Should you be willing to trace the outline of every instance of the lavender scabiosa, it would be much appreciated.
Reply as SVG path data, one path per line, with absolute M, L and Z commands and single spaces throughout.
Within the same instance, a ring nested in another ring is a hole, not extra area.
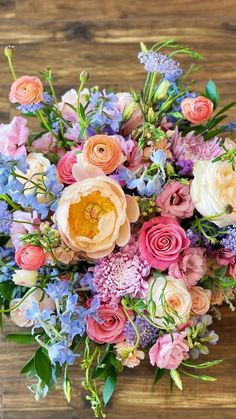
M 158 330 L 157 328 L 153 326 L 143 318 L 141 317 L 137 317 L 134 321 L 134 323 L 139 333 L 140 339 L 139 344 L 140 348 L 144 348 L 150 343 L 154 343 L 156 340 L 158 336 Z M 136 333 L 134 329 L 134 328 L 130 322 L 127 322 L 124 331 L 127 342 L 131 345 L 134 345 L 136 340 Z
M 13 222 L 13 218 L 11 213 L 8 209 L 8 206 L 6 202 L 4 201 L 0 201 L 0 233 L 6 234 L 6 235 L 10 233 L 10 230 Z
M 118 303 L 120 298 L 125 295 L 129 295 L 132 297 L 144 298 L 148 290 L 148 284 L 145 279 L 150 274 L 150 267 L 141 255 L 138 248 L 138 244 L 134 237 L 132 237 L 129 243 L 118 252 L 114 252 L 98 261 L 93 270 L 94 276 L 94 284 L 101 300 L 105 302 L 110 302 L 114 304 Z
M 210 352 L 206 344 L 214 345 L 219 341 L 219 336 L 212 330 L 208 330 L 208 326 L 212 324 L 213 320 L 211 315 L 205 314 L 206 315 L 201 315 L 192 319 L 193 325 L 192 327 L 187 327 L 186 330 L 189 344 L 190 348 L 190 355 L 193 359 L 197 359 L 201 353 L 202 354 L 206 355 Z
M 236 256 L 236 224 L 233 224 L 232 226 L 228 228 L 227 233 L 227 235 L 222 239 L 221 244 L 226 248 L 224 249 L 231 250 Z
M 185 176 L 191 176 L 193 174 L 193 170 L 194 162 L 191 160 L 178 160 L 176 164 L 176 165 L 179 169 L 178 171 L 180 175 Z
M 200 239 L 200 235 L 199 232 L 194 232 L 193 230 L 189 229 L 186 232 L 186 234 L 188 238 L 190 241 L 190 246 L 193 247 L 198 246 L 199 244 Z
M 140 63 L 144 64 L 145 70 L 148 72 L 156 72 L 164 75 L 167 80 L 172 82 L 176 80 L 182 76 L 183 71 L 180 67 L 179 63 L 178 63 L 164 54 L 153 51 L 149 51 L 147 52 L 139 52 L 138 57 Z

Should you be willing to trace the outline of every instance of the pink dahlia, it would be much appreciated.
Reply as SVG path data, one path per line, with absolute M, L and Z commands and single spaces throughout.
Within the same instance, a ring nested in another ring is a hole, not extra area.
M 178 129 L 176 129 L 173 134 L 171 139 L 172 141 L 172 152 L 176 160 L 208 160 L 212 159 L 216 157 L 222 153 L 222 149 L 219 145 L 219 138 L 215 137 L 214 139 L 208 141 L 204 141 L 204 138 L 200 135 L 195 135 L 194 132 L 190 132 L 184 137 L 182 137 L 182 134 L 178 132 Z
M 141 255 L 138 248 L 138 242 L 132 237 L 128 244 L 122 248 L 119 252 L 114 252 L 99 260 L 93 269 L 94 275 L 94 283 L 100 298 L 104 302 L 109 302 L 113 304 L 117 304 L 122 296 L 127 294 L 133 297 L 142 298 L 146 296 L 148 289 L 148 284 L 145 279 L 150 274 L 150 266 Z

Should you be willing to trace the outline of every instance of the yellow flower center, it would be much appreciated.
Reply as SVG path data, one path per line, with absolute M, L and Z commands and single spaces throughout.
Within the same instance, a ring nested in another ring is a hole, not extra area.
M 84 236 L 91 239 L 96 236 L 99 232 L 98 223 L 102 216 L 112 211 L 116 211 L 114 205 L 110 199 L 101 195 L 100 191 L 96 191 L 88 195 L 81 197 L 80 201 L 71 205 L 69 211 L 69 221 L 70 234 L 77 236 Z

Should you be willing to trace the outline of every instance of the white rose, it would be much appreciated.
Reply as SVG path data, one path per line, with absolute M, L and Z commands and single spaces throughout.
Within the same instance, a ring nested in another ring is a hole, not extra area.
M 32 287 L 36 285 L 38 277 L 38 272 L 36 271 L 20 269 L 21 270 L 16 270 L 15 273 L 12 277 L 12 281 L 17 285 L 19 285 L 27 287 Z
M 194 165 L 194 178 L 191 184 L 190 193 L 196 209 L 204 216 L 214 216 L 218 214 L 222 214 L 220 216 L 211 220 L 211 221 L 221 228 L 236 222 L 236 171 L 233 170 L 231 164 L 225 161 L 220 161 L 213 163 L 212 161 L 196 161 Z M 231 214 L 226 214 L 225 211 L 229 204 L 233 210 Z
M 168 276 L 165 277 L 162 276 L 158 277 L 151 277 L 148 282 L 149 282 L 149 291 L 147 300 L 150 300 L 151 288 L 152 286 L 152 298 L 156 305 L 155 321 L 158 325 L 162 326 L 166 323 L 163 320 L 164 315 L 166 317 L 165 311 L 167 311 L 172 318 L 174 319 L 176 324 L 184 323 L 188 320 L 190 316 L 190 312 L 192 304 L 191 296 L 185 284 L 182 280 L 178 280 Z M 176 316 L 172 310 L 174 310 L 177 314 Z

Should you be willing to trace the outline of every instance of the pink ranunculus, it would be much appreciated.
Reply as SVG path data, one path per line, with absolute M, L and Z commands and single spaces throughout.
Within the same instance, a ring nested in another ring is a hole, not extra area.
M 10 102 L 14 103 L 18 103 L 22 105 L 26 105 L 34 103 L 38 103 L 43 100 L 43 85 L 41 81 L 38 77 L 25 75 L 15 80 L 12 85 L 10 90 L 9 97 Z
M 203 96 L 199 96 L 195 98 L 186 98 L 182 101 L 181 106 L 182 112 L 184 117 L 189 121 L 195 124 L 201 123 L 207 121 L 211 116 L 213 112 L 213 104 L 211 100 Z
M 10 233 L 10 236 L 16 251 L 21 247 L 21 236 L 27 233 L 31 233 L 40 227 L 36 225 L 40 223 L 37 213 L 34 211 L 32 215 L 30 212 L 19 211 L 15 211 L 13 214 L 13 222 Z
M 45 255 L 44 251 L 41 247 L 29 244 L 25 244 L 24 246 L 18 249 L 15 255 L 15 259 L 18 266 L 23 269 L 28 270 L 36 270 L 42 266 L 45 262 Z
M 87 333 L 90 339 L 96 342 L 101 344 L 106 343 L 118 343 L 124 340 L 124 327 L 127 321 L 127 319 L 121 305 L 119 305 L 116 311 L 113 307 L 108 304 L 104 304 L 99 307 L 98 312 L 98 317 L 103 322 L 98 322 L 92 317 L 87 317 Z
M 139 125 L 143 123 L 144 119 L 138 104 L 134 104 L 134 109 L 132 114 L 128 121 L 123 124 L 122 129 L 122 135 L 123 133 L 125 137 L 132 133 L 132 131 L 136 129 Z M 123 113 L 124 110 L 134 102 L 133 99 L 132 95 L 128 92 L 121 92 L 116 94 L 117 99 L 118 97 L 118 103 L 117 101 L 116 105 L 119 111 Z
M 171 183 L 166 183 L 160 196 L 156 199 L 156 203 L 161 209 L 161 215 L 166 216 L 176 217 L 180 219 L 188 218 L 192 216 L 194 211 L 194 205 L 191 198 L 190 193 L 190 186 L 186 184 L 182 184 L 174 179 Z
M 179 258 L 178 262 L 174 263 L 169 266 L 168 274 L 173 277 L 178 279 L 182 279 L 188 287 L 191 287 L 197 284 L 197 283 L 206 273 L 207 268 L 206 259 L 204 255 L 205 249 L 200 247 L 196 247 L 192 248 L 190 247 L 185 249 Z
M 161 216 L 153 218 L 149 221 L 144 223 L 140 231 L 139 238 L 139 249 L 144 259 L 153 267 L 161 270 L 165 270 L 173 263 L 178 262 L 180 253 L 189 246 L 190 242 L 184 230 L 174 218 Z
M 75 163 L 77 163 L 77 158 L 76 154 L 72 151 L 68 151 L 59 161 L 57 167 L 57 169 L 60 181 L 68 185 L 73 183 L 77 181 L 76 180 L 73 175 L 72 173 L 72 169 Z
M 55 136 L 54 138 L 51 133 L 47 132 L 40 137 L 33 141 L 30 151 L 36 152 L 38 153 L 39 152 L 43 154 L 54 153 L 61 157 L 65 154 L 65 150 L 61 148 L 57 148 Z
M 189 290 L 192 300 L 192 306 L 191 310 L 193 314 L 197 315 L 201 315 L 205 314 L 209 311 L 210 307 L 212 293 L 210 289 L 205 289 L 199 286 L 194 286 Z
M 0 124 L 0 153 L 7 156 L 11 156 L 17 159 L 19 156 L 26 155 L 26 151 L 25 144 L 28 138 L 29 134 L 29 129 L 26 127 L 27 121 L 25 118 L 19 117 L 14 117 L 9 124 Z
M 150 362 L 152 366 L 156 366 L 162 369 L 167 369 L 172 370 L 176 369 L 180 365 L 182 361 L 188 358 L 189 347 L 187 341 L 184 339 L 186 335 L 185 333 L 173 333 L 171 334 L 166 334 L 158 338 L 155 344 L 151 348 L 149 352 Z

